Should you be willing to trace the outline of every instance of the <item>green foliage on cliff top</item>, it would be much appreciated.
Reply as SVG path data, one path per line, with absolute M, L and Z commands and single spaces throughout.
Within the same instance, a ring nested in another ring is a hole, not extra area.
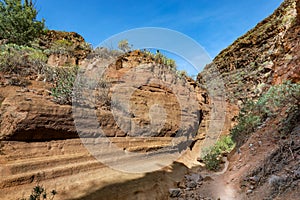
M 73 90 L 74 83 L 76 79 L 79 68 L 78 66 L 73 66 L 69 67 L 58 68 L 52 73 L 55 73 L 55 86 L 52 90 L 52 96 L 54 97 L 54 101 L 57 103 L 62 104 L 67 104 L 71 105 L 72 104 Z
M 32 0 L 25 0 L 24 2 L 21 0 L 0 0 L 0 40 L 4 39 L 5 40 L 10 43 L 13 43 L 21 45 L 25 45 L 32 41 L 39 36 L 42 32 L 45 26 L 44 24 L 44 20 L 40 21 L 36 19 L 38 13 Z
M 47 61 L 47 56 L 40 50 L 25 46 L 21 46 L 14 44 L 7 44 L 5 45 L 0 45 L 0 71 L 3 72 L 23 75 L 27 75 L 31 73 L 41 73 L 42 70 Z

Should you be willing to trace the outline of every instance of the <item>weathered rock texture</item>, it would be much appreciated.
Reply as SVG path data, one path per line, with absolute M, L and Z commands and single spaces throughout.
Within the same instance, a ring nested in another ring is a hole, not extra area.
M 98 69 L 103 61 L 96 61 L 86 67 L 86 72 L 81 76 L 88 77 L 91 75 L 90 80 L 96 79 L 96 85 L 100 86 L 97 90 L 96 99 L 89 99 L 93 91 L 87 92 L 88 88 L 81 89 L 85 95 L 80 100 L 86 98 L 81 110 L 74 113 L 76 118 L 80 118 L 79 123 L 87 135 L 95 135 L 97 131 L 87 130 L 90 126 L 89 117 L 93 112 L 86 109 L 88 107 L 96 107 L 99 125 L 106 136 L 113 137 L 117 136 L 120 137 L 128 136 L 167 137 L 186 134 L 190 133 L 194 135 L 201 134 L 198 130 L 203 118 L 208 113 L 209 102 L 208 97 L 204 100 L 206 94 L 205 90 L 200 88 L 195 82 L 184 77 L 178 77 L 172 68 L 159 64 L 150 56 L 140 51 L 133 51 L 120 57 L 101 74 Z M 88 102 L 92 102 L 96 101 L 95 105 L 84 105 Z
M 118 59 L 115 65 L 110 66 L 106 76 L 108 88 L 107 95 L 103 106 L 103 99 L 97 99 L 97 114 L 100 125 L 107 136 L 127 136 L 130 130 L 134 129 L 134 125 L 139 127 L 140 131 L 134 131 L 141 136 L 147 132 L 153 136 L 175 136 L 179 130 L 180 126 L 188 128 L 184 131 L 193 130 L 196 126 L 195 135 L 198 131 L 198 127 L 201 122 L 200 115 L 203 115 L 200 103 L 203 105 L 208 105 L 208 99 L 205 103 L 201 94 L 205 95 L 205 91 L 197 89 L 198 95 L 196 95 L 194 88 L 199 88 L 197 85 L 193 86 L 186 81 L 181 80 L 163 66 L 161 65 L 156 65 L 154 61 L 147 57 L 152 63 L 145 64 L 138 72 L 130 72 L 130 76 L 123 80 L 125 83 L 120 84 L 123 75 L 136 67 L 135 60 L 141 59 L 145 56 L 139 52 L 134 52 Z M 1 134 L 0 138 L 3 140 L 26 141 L 42 141 L 56 139 L 68 139 L 78 137 L 76 131 L 73 120 L 72 111 L 72 107 L 67 105 L 59 105 L 52 102 L 49 89 L 50 84 L 31 81 L 35 83 L 27 89 L 17 88 L 8 86 L 2 89 L 4 98 L 2 102 L 1 111 Z M 132 125 L 124 130 L 117 124 L 111 109 L 110 103 L 112 94 L 112 86 L 116 87 L 120 87 L 116 98 L 119 102 L 126 101 L 128 94 L 125 92 L 132 89 L 133 93 L 128 102 L 130 106 L 129 110 L 131 113 L 129 117 L 121 114 L 124 117 L 125 123 L 127 119 Z M 169 85 L 161 85 L 150 81 L 153 73 L 164 73 L 165 79 L 168 79 Z M 161 123 L 160 130 L 143 129 L 142 127 L 152 123 Z M 140 86 L 139 80 L 144 81 L 143 76 L 149 76 L 149 83 L 143 83 Z M 155 109 L 166 115 L 164 116 L 155 116 Z M 119 66 L 119 59 L 128 60 Z M 166 121 L 163 123 L 158 120 L 164 117 Z M 190 104 L 193 99 L 194 105 Z M 102 98 L 104 93 L 100 93 Z M 4 92 L 10 90 L 10 93 Z
M 276 58 L 276 60 L 274 68 L 274 78 L 273 83 L 277 84 L 282 82 L 286 80 L 290 80 L 293 82 L 299 82 L 300 80 L 300 59 L 299 55 L 300 47 L 300 1 L 297 1 L 296 5 L 297 11 L 297 17 L 293 19 L 292 25 L 283 38 L 281 46 L 282 51 L 280 55 Z
M 39 184 L 46 188 L 48 193 L 52 190 L 56 190 L 58 193 L 54 199 L 127 199 L 146 198 L 150 196 L 153 200 L 157 197 L 161 199 L 165 197 L 165 192 L 172 186 L 173 181 L 184 175 L 186 168 L 181 165 L 173 166 L 176 172 L 167 172 L 167 170 L 162 170 L 153 174 L 135 174 L 122 172 L 114 170 L 103 164 L 94 158 L 83 145 L 81 139 L 73 139 L 69 140 L 63 140 L 44 142 L 17 142 L 13 141 L 1 143 L 0 170 L 0 199 L 14 200 L 24 197 L 28 198 L 31 193 L 33 187 Z M 163 145 L 161 140 L 150 140 L 148 141 L 136 139 L 135 141 L 125 140 L 117 140 L 120 138 L 114 138 L 113 140 L 116 144 L 126 148 L 130 146 L 137 147 L 154 147 Z M 126 187 L 120 186 L 127 181 Z M 153 190 L 158 190 L 154 194 Z M 160 183 L 158 187 L 157 183 Z
M 273 14 L 235 42 L 219 54 L 214 60 L 198 77 L 198 82 L 214 86 L 210 92 L 218 94 L 211 99 L 205 90 L 201 88 L 197 82 L 188 79 L 182 82 L 172 77 L 168 77 L 169 72 L 152 58 L 138 51 L 131 52 L 120 57 L 105 70 L 106 85 L 98 94 L 102 94 L 93 108 L 96 114 L 99 125 L 114 144 L 127 151 L 142 151 L 146 152 L 168 146 L 172 143 L 172 136 L 176 135 L 182 125 L 192 128 L 183 131 L 190 132 L 195 125 L 199 126 L 196 139 L 204 139 L 210 120 L 210 114 L 216 115 L 225 113 L 210 110 L 210 105 L 217 104 L 220 108 L 223 96 L 220 92 L 226 93 L 225 126 L 222 132 L 226 134 L 233 124 L 239 109 L 248 99 L 256 99 L 273 84 L 280 83 L 286 80 L 299 82 L 299 0 L 287 0 Z M 145 174 L 128 174 L 114 171 L 95 160 L 83 146 L 78 137 L 74 124 L 71 106 L 54 104 L 49 91 L 51 84 L 31 80 L 32 85 L 25 88 L 9 86 L 0 88 L 0 131 L 0 195 L 0 199 L 16 199 L 20 197 L 29 195 L 33 186 L 38 182 L 43 185 L 49 190 L 56 189 L 59 193 L 58 199 L 167 199 L 169 187 L 174 187 L 174 181 L 181 179 L 186 172 L 186 168 L 179 164 L 175 164 L 170 168 L 157 172 Z M 77 64 L 85 57 L 86 53 L 79 45 L 84 40 L 75 33 L 70 34 L 50 31 L 46 37 L 44 45 L 49 49 L 54 41 L 61 40 L 71 40 L 78 50 L 73 56 L 67 58 L 52 56 L 49 62 L 54 66 L 65 65 L 66 63 Z M 116 99 L 126 103 L 127 90 L 134 89 L 127 104 L 130 108 L 125 112 L 116 105 L 116 111 L 125 125 L 120 128 L 112 112 L 114 107 L 108 104 L 114 100 L 114 90 L 117 86 L 122 88 Z M 133 83 L 149 76 L 153 72 L 174 85 L 179 84 L 174 90 L 150 79 L 142 84 L 137 86 L 133 84 L 126 87 L 122 85 L 125 80 Z M 274 146 L 263 131 L 257 137 L 270 146 L 259 146 L 255 137 L 244 146 L 245 151 L 249 151 L 249 145 L 257 145 L 264 157 Z M 243 171 L 242 164 L 249 166 L 246 162 L 256 160 L 255 164 L 261 164 L 255 158 L 244 155 L 245 164 L 237 160 L 240 175 L 235 176 L 237 182 L 248 170 Z M 88 130 L 90 121 L 83 115 L 78 115 L 74 117 L 81 117 L 87 129 L 85 137 L 96 137 L 94 130 Z M 196 107 L 190 107 L 189 97 L 183 88 L 191 92 L 195 91 L 197 103 Z M 209 80 L 208 76 L 215 76 L 224 81 L 224 87 L 219 87 Z M 147 129 L 151 123 L 163 124 L 159 129 Z M 148 134 L 155 137 L 147 138 L 124 137 Z M 137 65 L 145 72 L 136 76 L 131 72 L 138 72 Z M 188 120 L 196 116 L 200 119 L 196 122 Z M 155 120 L 164 116 L 165 122 Z M 230 166 L 232 173 L 236 170 L 234 166 Z M 216 117 L 216 124 L 223 121 Z M 183 102 L 179 100 L 181 96 L 186 98 Z M 181 114 L 188 117 L 182 121 Z M 91 108 L 87 102 L 87 111 Z M 198 112 L 189 113 L 190 109 Z
M 287 111 L 287 106 L 269 118 L 250 135 L 244 144 L 229 156 L 228 170 L 222 174 L 203 171 L 200 174 L 209 174 L 211 180 L 197 185 L 195 189 L 180 188 L 179 198 L 193 198 L 197 197 L 212 199 L 294 199 L 299 197 L 299 178 L 298 174 L 299 168 L 299 140 L 300 132 L 299 125 L 300 119 L 299 102 L 296 102 L 294 110 Z M 207 78 L 212 74 L 216 77 L 221 77 L 224 83 L 227 102 L 230 107 L 235 107 L 237 111 L 249 100 L 257 100 L 270 86 L 288 81 L 299 84 L 300 70 L 299 62 L 300 34 L 300 0 L 286 0 L 274 13 L 228 47 L 215 58 L 212 64 L 208 65 L 198 77 L 199 83 L 214 84 L 215 80 L 211 81 Z M 227 116 L 228 122 L 233 125 L 237 113 L 231 111 Z
M 7 89 L 11 91 L 4 99 L 1 106 L 1 134 L 0 139 L 3 140 L 26 141 L 41 141 L 63 139 L 78 137 L 74 125 L 72 115 L 72 110 L 70 106 L 63 106 L 53 103 L 50 96 L 43 96 L 42 92 L 46 89 L 39 88 L 39 92 L 33 93 L 38 90 L 32 89 L 11 88 L 7 87 L 0 90 L 5 90 Z
M 149 192 L 154 189 L 162 187 L 159 192 L 152 195 L 163 198 L 168 189 L 176 178 L 175 174 L 166 174 L 165 169 L 154 176 L 133 175 L 114 171 L 99 162 L 85 148 L 79 138 L 74 122 L 74 117 L 82 118 L 85 129 L 84 137 L 97 137 L 90 123 L 95 123 L 83 114 L 73 113 L 71 105 L 61 105 L 54 103 L 51 94 L 52 83 L 41 81 L 35 81 L 22 77 L 30 82 L 26 87 L 12 86 L 8 84 L 0 89 L 1 104 L 0 111 L 0 165 L 0 199 L 15 199 L 28 196 L 37 182 L 45 186 L 47 190 L 56 189 L 59 193 L 57 199 L 84 198 L 90 192 L 95 190 L 106 191 L 105 186 L 138 178 L 130 187 L 137 183 L 139 187 L 126 192 L 125 188 L 122 189 L 123 198 L 128 199 L 140 196 L 148 197 L 148 194 L 139 194 L 140 190 Z M 105 76 L 107 87 L 97 93 L 101 98 L 97 99 L 95 106 L 92 110 L 96 114 L 99 125 L 106 135 L 110 137 L 111 142 L 124 151 L 137 152 L 152 152 L 172 145 L 174 135 L 192 132 L 191 135 L 197 135 L 197 139 L 205 139 L 205 123 L 201 123 L 208 119 L 209 107 L 210 102 L 205 90 L 199 87 L 197 83 L 186 77 L 176 77 L 173 70 L 158 63 L 152 58 L 138 51 L 134 51 L 117 58 L 116 62 L 110 65 L 106 71 Z M 120 126 L 116 121 L 111 104 L 116 87 L 121 87 L 115 99 L 121 102 L 125 101 L 128 96 L 127 90 L 134 91 L 129 97 L 129 112 L 124 114 L 122 109 L 117 108 L 115 112 L 119 113 L 123 121 Z M 153 81 L 153 74 L 158 75 L 170 85 Z M 182 176 L 186 168 L 180 165 L 179 170 Z M 137 84 L 146 77 L 150 77 L 145 83 Z M 166 181 L 159 186 L 155 183 L 162 179 Z M 103 198 L 112 197 L 113 193 L 106 193 Z M 113 159 L 113 155 L 107 155 Z M 151 136 L 146 138 L 141 136 Z
M 299 81 L 299 12 L 299 2 L 295 0 L 286 0 L 274 13 L 260 23 L 254 28 L 238 39 L 231 45 L 220 53 L 213 61 L 213 63 L 207 66 L 198 78 L 198 81 L 203 82 L 203 78 L 216 70 L 220 73 L 218 75 L 224 82 L 228 101 L 235 104 L 239 102 L 242 103 L 250 99 L 255 99 L 261 95 L 272 84 L 282 82 L 286 80 Z M 298 7 L 296 10 L 296 2 Z
M 222 92 L 227 102 L 227 110 L 225 126 L 222 133 L 225 134 L 237 123 L 235 121 L 239 111 L 243 104 L 250 100 L 256 100 L 274 84 L 278 84 L 288 80 L 294 82 L 298 82 L 300 73 L 299 56 L 299 51 L 300 45 L 299 38 L 299 1 L 295 0 L 285 0 L 282 4 L 275 12 L 247 33 L 239 38 L 231 45 L 217 55 L 213 62 L 205 67 L 204 71 L 198 75 L 197 80 L 200 84 L 208 86 L 216 84 L 216 78 L 225 87 L 216 87 L 217 94 Z
M 73 32 L 67 32 L 50 30 L 40 37 L 39 44 L 42 48 L 48 49 L 52 49 L 51 55 L 49 55 L 48 64 L 52 66 L 77 65 L 81 64 L 83 61 L 91 51 L 88 45 L 85 41 L 83 37 L 77 33 Z M 58 47 L 62 48 L 64 44 L 66 45 L 63 53 Z

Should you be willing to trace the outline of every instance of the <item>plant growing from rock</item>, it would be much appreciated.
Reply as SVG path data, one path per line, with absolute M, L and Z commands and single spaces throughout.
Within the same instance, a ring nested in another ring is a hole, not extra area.
M 99 104 L 99 106 L 110 106 L 111 102 L 110 94 L 110 89 L 112 86 L 111 82 L 110 81 L 105 79 L 106 78 L 100 78 L 102 79 L 98 80 L 97 86 L 97 90 L 96 97 L 97 104 Z
M 129 44 L 128 40 L 121 40 L 120 42 L 119 40 L 118 47 L 121 51 L 122 51 L 126 53 L 127 52 L 128 52 L 132 49 L 132 45 Z
M 222 160 L 221 159 L 223 154 L 226 154 L 230 152 L 234 149 L 235 145 L 235 143 L 232 139 L 230 135 L 228 136 L 224 136 L 219 139 L 214 146 L 205 151 L 208 151 L 202 159 L 205 164 L 207 169 L 217 171 L 215 170 L 219 170 Z
M 75 51 L 75 47 L 72 41 L 67 40 L 63 39 L 59 40 L 57 40 L 53 42 L 53 43 L 49 49 L 45 50 L 45 53 L 49 55 L 54 54 L 59 54 L 70 55 Z
M 273 86 L 255 102 L 251 101 L 247 102 L 241 110 L 238 117 L 238 124 L 231 130 L 231 134 L 233 138 L 239 146 L 246 141 L 250 134 L 256 130 L 259 125 L 263 124 L 268 118 L 276 116 L 284 107 L 288 110 L 293 110 L 299 107 L 300 97 L 300 83 L 292 83 L 288 81 L 282 84 Z
M 49 193 L 47 193 L 46 189 L 42 186 L 38 185 L 34 187 L 31 194 L 28 199 L 29 200 L 53 200 L 55 196 L 57 193 L 57 191 L 55 190 L 53 190 Z M 27 200 L 26 198 L 22 198 L 21 200 Z
M 4 72 L 4 73 L 24 75 L 35 74 L 40 74 L 42 71 L 43 67 L 45 67 L 47 59 L 47 56 L 40 50 L 25 46 L 21 46 L 14 44 L 8 44 L 4 45 L 1 45 L 0 48 L 1 52 L 0 53 L 0 71 Z
M 74 83 L 77 75 L 78 69 L 79 69 L 78 66 L 74 66 L 76 67 L 71 67 L 57 68 L 55 72 L 54 70 L 55 76 L 55 86 L 52 90 L 52 96 L 54 97 L 54 101 L 57 103 L 62 104 L 72 104 L 73 90 Z
M 118 50 L 111 50 L 107 48 L 103 47 L 98 47 L 92 51 L 87 57 L 89 59 L 97 58 L 97 59 L 101 58 L 102 59 L 107 59 L 117 57 L 123 54 L 122 53 L 122 52 Z
M 145 49 L 144 48 L 143 53 L 145 53 L 147 55 L 151 57 L 157 62 L 161 64 L 163 64 L 170 67 L 174 69 L 176 69 L 176 64 L 175 60 L 168 58 L 164 55 L 158 51 L 155 54 L 150 51 L 149 51 Z

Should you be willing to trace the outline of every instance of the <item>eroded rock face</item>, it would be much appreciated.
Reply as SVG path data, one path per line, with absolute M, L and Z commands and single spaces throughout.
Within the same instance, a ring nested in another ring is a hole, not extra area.
M 67 32 L 50 30 L 50 31 L 45 32 L 47 33 L 42 36 L 41 37 L 40 42 L 40 46 L 46 49 L 50 49 L 54 46 L 57 45 L 61 45 L 56 47 L 57 48 L 66 46 L 65 47 L 70 48 L 68 52 L 59 52 L 62 51 L 58 49 L 51 53 L 48 60 L 48 64 L 52 66 L 77 65 L 81 64 L 83 61 L 91 51 L 91 49 L 86 45 L 88 45 L 85 41 L 83 37 L 77 33 L 73 32 Z
M 216 77 L 223 81 L 224 85 L 223 93 L 227 100 L 229 110 L 235 112 L 227 112 L 226 121 L 224 131 L 228 133 L 229 129 L 235 124 L 235 120 L 240 108 L 249 100 L 256 100 L 274 84 L 278 84 L 288 80 L 295 82 L 299 82 L 300 67 L 299 54 L 300 47 L 299 36 L 299 0 L 285 0 L 282 4 L 275 12 L 247 33 L 239 38 L 231 45 L 225 49 L 214 59 L 212 63 L 205 67 L 204 71 L 199 74 L 197 80 L 201 84 L 212 85 L 216 80 L 209 78 L 214 72 Z
M 108 82 L 103 85 L 109 85 L 110 90 L 99 94 L 99 99 L 96 99 L 97 103 L 97 115 L 100 127 L 104 132 L 106 136 L 114 137 L 133 136 L 170 137 L 191 132 L 191 134 L 198 135 L 200 124 L 203 120 L 203 116 L 208 113 L 203 111 L 209 108 L 204 109 L 204 105 L 208 106 L 209 102 L 208 97 L 205 99 L 206 94 L 205 90 L 200 88 L 195 82 L 186 78 L 177 76 L 174 70 L 169 67 L 156 63 L 152 58 L 140 51 L 134 51 L 119 58 L 105 70 L 105 75 L 103 76 Z M 101 65 L 96 62 L 87 68 L 86 74 L 97 74 L 97 65 Z M 80 126 L 85 126 L 87 119 L 81 119 Z M 79 115 L 88 116 L 87 112 L 82 109 Z M 109 101 L 108 105 L 103 103 L 104 95 Z M 90 130 L 88 134 L 92 134 Z
M 297 17 L 289 30 L 286 34 L 282 41 L 282 54 L 280 54 L 276 60 L 274 68 L 274 78 L 273 83 L 276 84 L 282 83 L 285 81 L 290 80 L 293 82 L 299 82 L 300 80 L 300 59 L 299 55 L 300 49 L 300 1 L 297 1 Z
M 141 152 L 145 153 L 162 150 L 173 145 L 174 135 L 188 133 L 201 135 L 202 140 L 205 136 L 205 123 L 198 124 L 208 119 L 210 101 L 205 90 L 194 81 L 183 77 L 179 78 L 173 75 L 173 71 L 138 52 L 133 52 L 119 59 L 109 67 L 105 76 L 109 80 L 106 84 L 110 87 L 104 88 L 107 95 L 97 100 L 94 108 L 88 101 L 80 112 L 74 113 L 70 105 L 60 105 L 53 102 L 50 90 L 52 84 L 40 81 L 33 81 L 25 88 L 6 85 L 0 89 L 0 186 L 0 199 L 16 199 L 23 196 L 29 196 L 32 189 L 38 182 L 50 190 L 54 189 L 58 191 L 57 199 L 89 199 L 91 188 L 95 189 L 95 183 L 99 189 L 95 198 L 114 198 L 110 192 L 120 187 L 112 185 L 116 183 L 121 184 L 145 176 L 141 174 L 137 175 L 128 174 L 111 169 L 94 158 L 78 137 L 74 122 L 75 117 L 83 119 L 84 136 L 90 138 L 97 137 L 93 129 L 95 122 L 85 115 L 87 110 L 96 113 L 96 119 L 106 136 L 110 137 L 110 141 L 125 152 Z M 164 171 L 159 172 L 127 185 L 120 192 L 122 199 L 139 198 L 148 198 L 153 189 L 159 187 L 159 193 L 153 193 L 150 198 L 165 198 L 165 193 L 176 178 L 183 176 L 186 169 L 182 164 L 175 164 L 180 167 L 172 166 L 174 172 L 172 176 Z M 128 101 L 129 110 L 125 113 L 118 107 L 108 105 L 118 101 L 122 103 Z M 162 76 L 162 83 L 153 78 L 153 74 Z M 114 154 L 108 154 L 109 159 L 114 160 Z M 124 157 L 120 164 L 128 162 Z M 138 160 L 141 165 L 149 165 Z M 145 194 L 139 194 L 139 190 L 145 192 Z M 87 95 L 93 94 L 86 90 Z M 118 123 L 118 117 L 123 123 Z M 184 146 L 183 151 L 188 146 Z M 161 181 L 161 185 L 156 184 Z M 141 136 L 150 136 L 145 138 Z
M 53 54 L 49 56 L 47 63 L 48 64 L 51 66 L 64 66 L 66 65 L 75 66 L 77 62 L 79 62 L 75 57 L 67 55 L 61 54 Z
M 97 122 L 107 136 L 111 137 L 140 136 L 163 137 L 171 137 L 188 133 L 195 135 L 200 134 L 205 135 L 205 129 L 201 123 L 205 115 L 207 115 L 209 110 L 209 101 L 205 90 L 200 88 L 194 81 L 177 77 L 175 73 L 171 69 L 159 64 L 138 51 L 136 51 L 117 59 L 115 64 L 110 65 L 105 76 L 109 86 L 106 100 L 108 104 L 116 103 L 125 104 L 120 107 L 104 104 L 102 99 L 98 99 L 96 104 Z M 0 140 L 28 141 L 41 141 L 74 138 L 78 137 L 74 122 L 74 117 L 86 120 L 82 123 L 86 130 L 85 137 L 94 137 L 97 135 L 91 128 L 96 123 L 87 116 L 83 110 L 81 113 L 72 113 L 72 107 L 68 105 L 59 105 L 52 102 L 52 98 L 49 93 L 45 92 L 47 87 L 42 86 L 34 87 L 38 84 L 35 84 L 29 89 L 10 88 L 11 92 L 1 94 L 4 98 L 1 108 L 1 131 Z M 7 90 L 11 86 L 7 86 L 3 91 Z M 128 107 L 128 111 L 124 112 L 124 109 Z M 159 75 L 161 78 L 154 78 Z
M 215 70 L 219 71 L 219 76 L 225 83 L 227 99 L 232 103 L 236 104 L 241 100 L 241 105 L 248 100 L 252 99 L 256 99 L 273 84 L 291 79 L 296 81 L 299 76 L 299 22 L 295 19 L 299 18 L 299 0 L 286 0 L 273 14 L 261 22 L 246 34 L 238 39 L 231 45 L 220 53 L 213 61 L 213 63 L 207 66 L 198 78 L 200 83 L 205 75 L 211 73 Z M 296 9 L 296 2 L 298 7 Z
M 73 122 L 71 106 L 62 106 L 54 103 L 45 97 L 41 95 L 34 94 L 30 92 L 15 92 L 17 93 L 12 93 L 3 100 L 1 108 L 1 129 L 0 140 L 29 141 L 41 141 L 63 139 L 79 137 L 78 136 Z
M 85 198 L 115 198 L 129 199 L 133 197 L 150 198 L 164 197 L 162 188 L 157 182 L 163 185 L 167 181 L 161 177 L 167 176 L 171 186 L 175 179 L 165 172 L 143 175 L 143 180 L 136 182 L 129 180 L 138 178 L 130 174 L 128 179 L 122 174 L 106 168 L 91 156 L 83 146 L 79 139 L 64 140 L 77 137 L 71 106 L 52 103 L 47 87 L 37 87 L 33 86 L 28 90 L 8 86 L 0 89 L 0 99 L 1 105 L 0 112 L 0 140 L 10 140 L 1 143 L 0 160 L 0 198 L 7 199 L 15 199 L 24 194 L 29 194 L 36 182 L 47 184 L 47 188 L 52 189 L 57 186 L 60 190 L 58 199 Z M 289 23 L 295 19 L 295 1 L 288 0 L 275 13 L 224 51 L 215 59 L 213 64 L 206 67 L 201 77 L 214 71 L 214 67 L 219 70 L 219 75 L 224 80 L 227 96 L 227 103 L 225 112 L 229 113 L 225 120 L 225 132 L 229 130 L 233 123 L 232 119 L 237 115 L 239 107 L 247 99 L 255 99 L 272 84 L 288 79 L 297 80 L 299 61 L 298 55 L 299 49 L 294 37 L 298 37 L 298 24 Z M 125 127 L 119 128 L 111 107 L 102 102 L 98 103 L 96 109 L 97 119 L 105 134 L 110 137 L 117 136 L 111 139 L 123 149 L 128 150 L 132 148 L 146 150 L 169 145 L 171 136 L 177 133 L 182 124 L 194 126 L 196 122 L 188 120 L 198 114 L 189 111 L 195 110 L 200 112 L 198 123 L 201 122 L 197 137 L 204 139 L 210 112 L 210 106 L 212 102 L 217 103 L 219 99 L 212 101 L 205 90 L 192 80 L 173 89 L 157 82 L 151 82 L 151 77 L 148 82 L 138 85 L 127 85 L 127 90 L 134 89 L 128 101 L 129 111 L 124 115 L 121 110 L 116 110 L 125 121 Z M 111 86 L 122 86 L 124 79 L 130 83 L 150 76 L 151 72 L 156 72 L 172 83 L 177 80 L 173 77 L 168 77 L 166 70 L 152 59 L 136 51 L 119 58 L 107 71 L 106 77 L 109 77 Z M 194 92 L 199 105 L 193 106 L 188 99 L 181 101 L 177 100 L 180 96 L 187 97 L 183 89 L 187 89 Z M 136 136 L 130 133 L 137 133 L 143 135 L 148 133 L 152 136 L 157 136 L 154 141 L 141 139 L 133 142 L 129 136 Z M 117 96 L 117 100 L 125 101 L 127 96 L 125 85 Z M 164 122 L 160 130 L 154 129 L 142 129 L 152 123 L 160 123 Z M 136 66 L 140 66 L 143 73 L 135 76 L 133 72 Z M 139 125 L 138 132 L 126 132 L 122 130 L 135 130 L 135 125 Z M 113 90 L 109 90 L 106 97 L 113 98 Z M 93 131 L 86 133 L 86 137 L 94 137 Z M 173 172 L 181 172 L 180 168 L 173 167 Z M 98 195 L 90 192 L 95 190 L 97 184 Z M 89 118 L 84 124 L 89 128 Z M 183 177 L 184 172 L 173 177 Z M 186 116 L 185 120 L 181 120 L 181 114 Z M 60 139 L 60 141 L 43 141 Z M 52 65 L 63 65 L 65 61 L 58 64 Z M 198 81 L 206 80 L 199 77 Z M 111 191 L 121 191 L 119 194 Z M 299 14 L 299 0 L 297 9 Z M 77 116 L 84 118 L 84 114 Z M 152 175 L 157 178 L 151 180 Z M 166 120 L 156 120 L 162 118 Z

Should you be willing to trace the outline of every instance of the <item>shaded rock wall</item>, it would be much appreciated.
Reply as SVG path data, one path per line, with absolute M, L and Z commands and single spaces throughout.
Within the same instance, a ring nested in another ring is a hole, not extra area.
M 72 111 L 70 106 L 62 106 L 54 103 L 42 96 L 33 93 L 29 91 L 25 92 L 17 91 L 16 93 L 12 93 L 3 100 L 1 108 L 1 130 L 0 139 L 3 140 L 28 141 L 40 141 L 62 139 L 78 137 L 74 125 L 72 115 L 71 116 Z

